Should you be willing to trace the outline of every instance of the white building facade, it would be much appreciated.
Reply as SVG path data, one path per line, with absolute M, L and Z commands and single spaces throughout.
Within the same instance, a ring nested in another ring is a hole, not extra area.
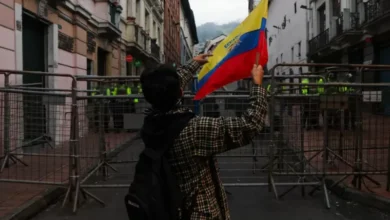
M 180 34 L 181 42 L 180 40 L 181 48 L 180 46 L 181 56 L 181 64 L 184 64 L 190 60 L 194 55 L 194 45 L 198 44 L 198 39 L 196 30 L 196 26 L 193 12 L 191 8 L 188 0 L 185 0 L 181 2 L 180 13 Z
M 307 11 L 299 7 L 306 4 L 306 0 L 296 0 L 292 1 L 276 0 L 269 0 L 269 8 L 267 24 L 267 30 L 268 46 L 269 58 L 267 66 L 269 70 L 277 64 L 284 63 L 307 63 L 307 43 L 308 39 L 307 35 L 308 31 L 307 22 Z M 300 74 L 306 72 L 306 68 L 292 67 L 286 68 L 277 68 L 275 71 L 276 75 L 287 75 Z
M 122 52 L 122 60 L 129 56 L 133 57 L 133 62 L 129 62 L 124 68 L 122 65 L 123 71 L 127 75 L 139 75 L 145 67 L 159 63 L 164 63 L 163 53 L 164 55 L 164 42 L 163 37 L 164 27 L 163 23 L 164 15 L 163 1 L 159 0 L 120 0 L 121 5 L 124 10 L 121 15 L 121 23 L 120 28 L 122 31 L 122 38 L 126 45 L 126 47 Z

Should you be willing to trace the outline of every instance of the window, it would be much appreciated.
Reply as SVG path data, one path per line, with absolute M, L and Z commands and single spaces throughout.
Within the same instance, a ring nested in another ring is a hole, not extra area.
M 151 36 L 153 36 L 153 38 L 157 39 L 156 27 L 156 23 L 157 22 L 153 21 L 153 24 L 151 32 Z
M 110 12 L 110 17 L 111 23 L 115 25 L 116 18 L 115 14 L 116 16 L 116 6 L 110 3 L 109 2 Z
M 150 25 L 150 15 L 148 11 L 146 9 L 145 12 L 145 21 L 144 26 L 145 24 L 145 30 L 150 32 L 148 33 L 151 34 Z
M 158 45 L 162 46 L 161 45 L 161 31 L 159 26 L 157 29 L 157 41 Z
M 291 62 L 294 62 L 294 55 L 295 57 L 294 52 L 294 47 L 292 47 L 291 50 Z
M 136 0 L 136 19 L 137 23 L 139 23 L 141 19 L 140 18 L 140 0 Z
M 298 56 L 300 59 L 301 55 L 301 42 L 299 42 L 298 45 Z
M 297 2 L 295 2 L 294 5 L 294 12 L 296 15 L 297 11 Z
M 323 5 L 319 7 L 318 12 L 318 16 L 319 20 L 318 18 L 319 26 L 318 24 L 319 29 L 319 33 L 321 33 L 325 31 L 326 27 L 326 9 L 325 2 Z

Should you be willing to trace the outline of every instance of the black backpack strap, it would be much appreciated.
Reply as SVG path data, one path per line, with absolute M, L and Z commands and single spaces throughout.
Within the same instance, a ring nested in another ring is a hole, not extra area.
M 157 151 L 154 150 L 149 148 L 146 148 L 144 153 L 149 157 L 154 158 L 156 159 L 161 157 L 170 147 L 174 145 L 175 139 L 179 136 L 181 132 L 187 125 L 191 119 L 195 117 L 195 114 L 191 112 L 188 112 L 184 113 L 178 113 L 177 116 L 177 121 L 167 128 L 168 130 L 169 128 L 169 132 L 167 132 L 163 142 L 161 144 L 165 145 Z

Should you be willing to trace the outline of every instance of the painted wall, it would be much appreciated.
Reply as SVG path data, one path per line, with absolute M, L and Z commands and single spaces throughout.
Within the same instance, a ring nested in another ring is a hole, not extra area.
M 97 23 L 105 19 L 109 20 L 108 2 L 95 4 L 94 0 L 70 0 L 64 5 L 58 6 L 59 14 L 54 10 L 48 8 L 47 17 L 43 17 L 48 21 L 47 32 L 47 71 L 53 73 L 64 73 L 74 75 L 87 75 L 87 59 L 92 60 L 94 65 L 92 74 L 96 74 L 97 66 L 97 48 L 101 47 L 109 52 L 107 71 L 108 75 L 119 75 L 121 71 L 123 58 L 121 58 L 121 53 L 122 47 L 119 42 L 112 42 L 105 39 L 100 39 L 97 35 Z M 23 27 L 22 13 L 23 8 L 33 13 L 37 13 L 38 9 L 37 1 L 5 0 L 0 0 L 0 34 L 1 38 L 0 45 L 0 69 L 23 70 L 23 53 L 22 46 L 23 42 L 21 29 L 17 30 L 17 26 Z M 47 111 L 48 134 L 54 139 L 55 145 L 69 140 L 70 130 L 70 120 L 71 98 L 65 98 L 65 104 L 55 104 L 50 102 L 45 105 Z M 12 102 L 9 103 L 11 110 L 10 132 L 11 150 L 21 145 L 21 141 L 24 135 L 23 126 L 23 104 L 22 95 L 13 95 Z M 49 77 L 47 81 L 49 87 L 55 89 L 71 89 L 71 77 L 64 77 L 57 76 L 53 77 Z M 71 52 L 59 48 L 59 33 L 64 34 L 74 40 L 74 46 Z M 86 107 L 85 103 L 80 103 L 79 113 L 80 115 L 80 136 L 87 131 L 88 119 L 84 114 Z M 91 52 L 87 52 L 87 32 L 95 33 L 96 50 Z M 10 76 L 10 84 L 22 84 L 22 76 L 14 74 Z M 4 102 L 0 102 L 0 124 L 4 126 Z M 3 132 L 0 132 L 0 155 L 2 155 L 3 147 Z M 78 82 L 78 89 L 85 90 L 88 85 L 84 82 Z M 0 86 L 4 86 L 4 78 L 0 73 Z M 75 15 L 74 10 L 79 10 L 83 16 L 79 14 Z M 3 94 L 0 94 L 0 99 L 3 100 Z M 74 19 L 78 21 L 73 23 Z M 0 130 L 3 131 L 3 126 Z
M 270 69 L 275 65 L 279 63 L 305 63 L 307 60 L 307 25 L 306 18 L 307 10 L 301 9 L 300 6 L 306 4 L 306 0 L 296 0 L 287 2 L 283 0 L 273 0 L 269 7 L 269 11 L 267 24 L 268 34 L 268 43 L 269 57 L 268 68 Z M 292 70 L 292 74 L 299 74 L 299 68 L 288 68 L 278 68 L 276 73 L 281 74 L 284 72 L 288 76 Z M 284 29 L 281 27 L 284 20 L 284 16 L 286 16 L 286 24 Z M 302 68 L 305 72 L 305 68 Z
M 16 47 L 15 42 L 15 13 L 14 9 L 15 5 L 13 0 L 0 0 L 0 34 L 1 38 L 0 43 L 0 69 L 9 69 L 14 70 L 16 67 L 15 51 Z M 3 81 L 0 81 L 1 86 Z
M 181 7 L 180 10 L 180 27 L 181 27 L 183 31 L 183 35 L 186 39 L 186 41 L 188 45 L 189 49 L 191 53 L 192 55 L 193 53 L 194 39 L 192 39 L 190 32 L 190 27 L 188 23 L 188 19 L 186 18 L 184 14 L 183 7 Z

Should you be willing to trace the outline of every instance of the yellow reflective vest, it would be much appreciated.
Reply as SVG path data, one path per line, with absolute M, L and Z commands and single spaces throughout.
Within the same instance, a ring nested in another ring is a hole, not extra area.
M 325 92 L 324 86 L 319 85 L 317 90 L 318 92 L 318 94 L 324 94 Z M 322 78 L 321 78 L 316 82 L 319 84 L 323 84 L 324 82 Z
M 302 94 L 307 95 L 308 93 L 308 86 L 307 85 L 303 85 L 302 88 Z M 305 78 L 303 79 L 302 80 L 302 84 L 308 84 L 309 83 L 309 79 Z

